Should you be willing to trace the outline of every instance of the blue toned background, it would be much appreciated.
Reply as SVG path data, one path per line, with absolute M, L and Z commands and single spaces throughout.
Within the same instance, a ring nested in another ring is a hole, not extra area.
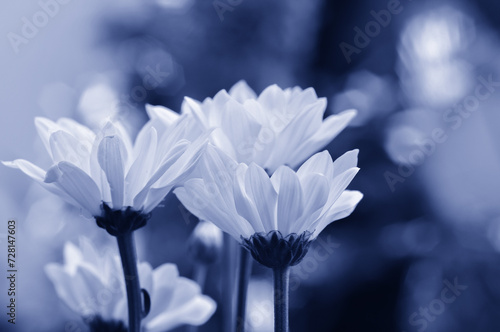
M 0 63 L 1 83 L 0 160 L 22 158 L 47 166 L 47 161 L 33 123 L 34 116 L 72 117 L 94 128 L 107 116 L 116 115 L 127 119 L 132 132 L 146 121 L 144 103 L 161 104 L 178 111 L 185 95 L 201 100 L 244 79 L 259 93 L 268 85 L 314 87 L 319 97 L 328 97 L 327 115 L 354 107 L 360 112 L 352 124 L 328 148 L 334 158 L 352 148 L 360 148 L 360 172 L 350 186 L 366 195 L 352 216 L 326 228 L 303 262 L 291 272 L 291 331 L 394 331 L 419 332 L 496 331 L 500 329 L 500 131 L 500 48 L 498 15 L 500 3 L 493 1 L 358 0 L 354 1 L 146 0 L 106 1 L 41 1 L 4 3 L 0 16 Z M 63 244 L 69 240 L 76 243 L 81 235 L 90 236 L 99 248 L 116 244 L 90 220 L 86 220 L 17 171 L 2 166 L 0 173 L 0 266 L 5 271 L 7 219 L 17 220 L 18 277 L 17 320 L 15 327 L 9 324 L 3 308 L 0 314 L 0 331 L 85 331 L 84 323 L 58 299 L 42 268 L 49 262 L 61 262 Z M 192 262 L 186 258 L 185 243 L 196 222 L 170 194 L 145 228 L 138 232 L 139 257 L 157 266 L 165 262 L 177 263 L 182 276 L 192 277 Z M 268 309 L 272 291 L 270 272 L 256 264 L 250 288 L 248 320 L 253 331 L 272 331 L 272 311 Z M 211 268 L 207 293 L 218 301 L 219 265 Z M 217 331 L 222 317 L 219 311 L 200 331 Z M 0 277 L 0 308 L 7 304 L 7 279 Z

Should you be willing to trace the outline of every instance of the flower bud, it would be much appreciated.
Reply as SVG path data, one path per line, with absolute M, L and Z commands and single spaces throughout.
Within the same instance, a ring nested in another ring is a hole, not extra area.
M 203 220 L 200 220 L 190 237 L 188 241 L 188 252 L 194 261 L 204 264 L 212 264 L 219 258 L 222 247 L 223 238 L 221 230 L 211 222 Z

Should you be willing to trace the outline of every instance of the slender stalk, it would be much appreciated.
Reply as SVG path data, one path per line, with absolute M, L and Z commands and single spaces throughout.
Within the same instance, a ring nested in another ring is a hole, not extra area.
M 244 332 L 245 324 L 246 305 L 247 299 L 247 293 L 252 267 L 252 258 L 249 252 L 245 248 L 241 247 L 240 250 L 240 265 L 238 282 L 237 305 L 237 309 L 236 332 Z
M 236 268 L 233 255 L 232 256 L 235 239 L 234 241 L 229 234 L 224 233 L 223 238 L 223 246 L 222 269 L 222 275 L 221 279 L 222 283 L 221 293 L 222 291 L 223 321 L 223 332 L 233 332 L 234 324 L 234 318 L 233 314 L 234 310 L 234 284 L 235 286 L 234 277 L 235 277 L 234 272 Z
M 208 270 L 208 265 L 204 264 L 196 264 L 193 277 L 193 280 L 197 282 L 202 290 L 206 289 L 205 288 L 205 284 Z
M 274 280 L 274 294 L 275 296 L 274 300 L 275 322 L 275 332 L 289 332 L 289 267 L 282 268 L 273 268 Z
M 122 264 L 123 268 L 127 294 L 128 311 L 129 321 L 129 332 L 140 332 L 140 328 L 142 311 L 142 305 L 141 292 L 137 267 L 137 263 L 135 245 L 133 236 L 133 232 L 131 232 L 123 235 L 117 236 L 117 240 Z

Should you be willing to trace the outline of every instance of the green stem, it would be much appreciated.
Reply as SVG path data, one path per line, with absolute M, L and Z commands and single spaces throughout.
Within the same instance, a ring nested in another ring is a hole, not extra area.
M 244 332 L 245 326 L 246 303 L 247 301 L 247 293 L 252 267 L 252 258 L 249 252 L 245 248 L 241 247 L 240 250 L 240 265 L 238 283 L 237 303 L 237 307 L 236 332 Z
M 273 268 L 274 280 L 274 294 L 275 296 L 274 300 L 275 322 L 275 332 L 289 332 L 289 267 L 285 267 L 281 268 Z
M 142 303 L 141 292 L 137 267 L 137 263 L 134 239 L 132 231 L 123 235 L 117 236 L 117 240 L 123 269 L 126 287 L 128 308 L 129 324 L 129 332 L 140 332 L 140 328 L 142 311 Z

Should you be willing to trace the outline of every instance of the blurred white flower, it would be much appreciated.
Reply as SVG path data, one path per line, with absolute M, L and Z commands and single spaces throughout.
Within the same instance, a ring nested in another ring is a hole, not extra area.
M 183 186 L 177 188 L 174 192 L 187 209 L 199 218 L 209 220 L 242 243 L 256 234 L 267 234 L 274 231 L 281 233 L 282 237 L 293 236 L 302 236 L 308 240 L 313 240 L 329 224 L 335 220 L 343 218 L 351 214 L 363 195 L 357 191 L 345 190 L 358 171 L 357 164 L 357 150 L 348 152 L 333 162 L 327 150 L 316 154 L 308 160 L 295 172 L 287 166 L 280 166 L 270 178 L 263 168 L 254 163 L 249 165 L 236 163 L 227 155 L 213 146 L 209 146 L 199 165 L 204 178 L 193 178 L 185 182 Z
M 125 325 L 128 320 L 127 301 L 124 280 L 118 277 L 123 273 L 119 256 L 109 251 L 102 254 L 98 253 L 88 239 L 82 238 L 79 248 L 68 241 L 64 248 L 64 264 L 50 263 L 45 268 L 46 274 L 52 282 L 59 297 L 73 311 L 82 316 L 88 324 L 93 324 L 97 319 L 101 324 L 115 324 L 121 322 Z M 148 291 L 151 301 L 151 308 L 149 314 L 142 320 L 146 332 L 157 332 L 170 330 L 183 324 L 202 325 L 212 316 L 216 308 L 216 303 L 209 297 L 201 294 L 200 287 L 193 281 L 180 276 L 175 264 L 164 264 L 153 270 L 149 263 L 141 262 L 138 266 L 142 287 Z
M 318 98 L 313 87 L 303 90 L 298 87 L 290 88 L 283 90 L 276 85 L 272 85 L 265 89 L 259 96 L 243 81 L 239 81 L 230 89 L 229 93 L 222 89 L 214 98 L 206 98 L 202 103 L 187 97 L 182 107 L 182 113 L 191 114 L 196 121 L 196 128 L 202 132 L 216 127 L 210 141 L 238 162 L 249 164 L 254 162 L 272 173 L 281 165 L 287 165 L 294 168 L 314 153 L 325 146 L 343 130 L 355 115 L 357 111 L 349 110 L 337 115 L 331 115 L 323 121 L 323 117 L 327 103 L 325 98 Z
M 10 162 L 2 162 L 7 166 L 19 169 L 39 183 L 48 190 L 60 196 L 68 202 L 82 208 L 93 216 L 101 216 L 101 202 L 116 211 L 126 208 L 148 214 L 164 197 L 192 168 L 198 159 L 207 143 L 207 136 L 200 137 L 192 141 L 187 140 L 185 134 L 189 119 L 170 111 L 162 113 L 163 122 L 158 123 L 155 112 L 150 112 L 151 120 L 140 130 L 134 145 L 128 134 L 119 122 L 108 121 L 99 132 L 95 133 L 88 128 L 70 119 L 62 118 L 55 122 L 45 118 L 36 118 L 35 123 L 39 134 L 53 162 L 52 166 L 46 171 L 30 162 L 20 159 Z

